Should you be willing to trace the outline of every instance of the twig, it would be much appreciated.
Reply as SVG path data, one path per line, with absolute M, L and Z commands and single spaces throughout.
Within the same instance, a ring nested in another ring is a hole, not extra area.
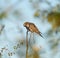
M 27 29 L 26 36 L 26 58 L 28 58 L 28 31 Z

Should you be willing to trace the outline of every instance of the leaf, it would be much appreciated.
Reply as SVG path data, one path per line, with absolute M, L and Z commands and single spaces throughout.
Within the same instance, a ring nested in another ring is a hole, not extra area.
M 40 15 L 40 10 L 38 10 L 34 13 L 34 17 L 39 17 Z
M 0 14 L 0 19 L 6 18 L 7 14 L 4 12 Z
M 48 22 L 52 24 L 52 28 L 55 29 L 59 27 L 60 27 L 60 13 L 56 12 L 52 12 L 48 14 Z

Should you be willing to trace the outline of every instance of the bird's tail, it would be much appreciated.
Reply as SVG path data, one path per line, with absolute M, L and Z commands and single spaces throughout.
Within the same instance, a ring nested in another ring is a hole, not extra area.
M 45 37 L 40 31 L 39 35 L 43 38 L 45 39 Z
M 44 38 L 41 33 L 39 35 L 43 38 Z

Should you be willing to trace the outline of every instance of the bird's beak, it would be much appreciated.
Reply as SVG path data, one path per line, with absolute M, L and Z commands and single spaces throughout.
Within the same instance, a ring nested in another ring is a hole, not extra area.
M 24 22 L 23 26 L 26 27 Z

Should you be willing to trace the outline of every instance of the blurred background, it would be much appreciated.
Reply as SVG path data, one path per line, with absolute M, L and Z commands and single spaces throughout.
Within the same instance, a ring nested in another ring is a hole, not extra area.
M 34 37 L 33 34 L 31 36 L 31 32 L 29 32 L 28 37 L 28 56 L 27 58 L 60 58 L 60 0 L 0 0 L 0 58 L 26 58 L 26 30 L 27 31 L 25 27 L 23 26 L 24 22 L 31 22 L 35 24 L 39 30 L 41 32 L 42 32 L 43 35 L 45 39 L 41 38 L 39 35 L 34 33 Z

